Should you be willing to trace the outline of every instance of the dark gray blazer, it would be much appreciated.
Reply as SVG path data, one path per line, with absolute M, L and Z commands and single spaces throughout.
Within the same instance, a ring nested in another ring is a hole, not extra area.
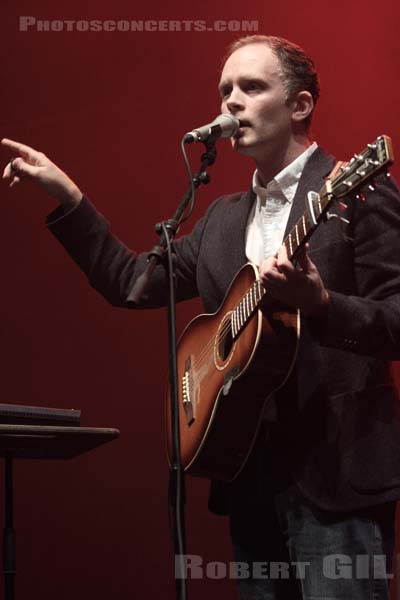
M 389 360 L 400 359 L 400 200 L 396 185 L 381 175 L 375 192 L 367 192 L 367 202 L 352 202 L 346 214 L 352 222 L 344 231 L 339 219 L 333 218 L 322 224 L 310 240 L 310 257 L 315 263 L 330 294 L 329 312 L 322 322 L 310 320 L 304 323 L 304 332 L 298 364 L 288 386 L 280 392 L 278 401 L 295 396 L 295 419 L 288 419 L 287 442 L 294 450 L 290 468 L 297 485 L 310 500 L 320 507 L 335 510 L 348 510 L 395 499 L 400 496 L 400 426 L 398 397 L 391 378 Z M 235 274 L 245 262 L 245 233 L 248 215 L 254 199 L 252 191 L 222 197 L 213 203 L 188 236 L 177 239 L 173 245 L 177 260 L 177 297 L 181 300 L 200 295 L 207 312 L 214 312 L 219 306 Z M 48 217 L 48 226 L 88 277 L 90 282 L 113 306 L 132 307 L 127 297 L 134 282 L 145 266 L 147 255 L 133 253 L 111 234 L 104 219 L 85 198 L 77 208 L 65 215 L 58 210 Z M 324 177 L 332 170 L 334 159 L 318 148 L 310 158 L 301 177 L 288 222 L 287 232 L 304 212 L 304 199 L 309 190 L 320 191 Z M 165 305 L 164 274 L 161 267 L 156 270 L 146 297 L 138 309 Z M 223 493 L 228 487 L 217 483 L 212 490 L 211 509 L 224 513 Z

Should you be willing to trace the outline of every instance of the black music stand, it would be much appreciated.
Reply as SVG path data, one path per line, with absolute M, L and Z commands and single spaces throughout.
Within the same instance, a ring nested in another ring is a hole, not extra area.
M 5 520 L 3 544 L 3 563 L 5 600 L 14 600 L 15 588 L 16 558 L 16 548 L 13 524 L 13 459 L 70 459 L 103 444 L 113 440 L 119 436 L 119 430 L 108 428 L 99 428 L 29 425 L 0 424 L 0 458 L 5 458 Z

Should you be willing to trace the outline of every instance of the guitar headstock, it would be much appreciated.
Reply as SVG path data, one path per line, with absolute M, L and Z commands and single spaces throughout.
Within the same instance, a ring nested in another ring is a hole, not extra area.
M 370 144 L 360 153 L 354 155 L 348 163 L 342 163 L 336 175 L 336 168 L 329 177 L 330 185 L 330 192 L 334 197 L 339 198 L 347 195 L 359 189 L 361 185 L 370 180 L 380 172 L 392 165 L 394 161 L 394 157 L 391 138 L 385 135 L 380 135 L 374 142 Z

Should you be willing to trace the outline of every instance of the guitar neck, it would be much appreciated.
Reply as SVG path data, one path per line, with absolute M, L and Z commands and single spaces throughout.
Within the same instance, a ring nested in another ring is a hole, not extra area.
M 308 198 L 308 203 L 307 208 L 301 217 L 294 226 L 283 241 L 283 245 L 285 246 L 289 260 L 293 260 L 296 254 L 299 250 L 307 241 L 323 219 L 333 200 L 330 181 L 328 180 L 324 185 L 318 194 L 311 192 Z M 340 169 L 344 163 L 340 163 Z

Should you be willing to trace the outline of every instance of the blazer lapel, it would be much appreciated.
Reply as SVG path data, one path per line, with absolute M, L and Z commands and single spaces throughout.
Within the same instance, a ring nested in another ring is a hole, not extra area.
M 290 213 L 284 236 L 285 237 L 304 213 L 306 209 L 306 202 L 308 191 L 319 191 L 323 185 L 323 180 L 332 170 L 336 160 L 333 156 L 327 154 L 322 148 L 318 147 L 313 153 L 307 162 L 301 176 Z

